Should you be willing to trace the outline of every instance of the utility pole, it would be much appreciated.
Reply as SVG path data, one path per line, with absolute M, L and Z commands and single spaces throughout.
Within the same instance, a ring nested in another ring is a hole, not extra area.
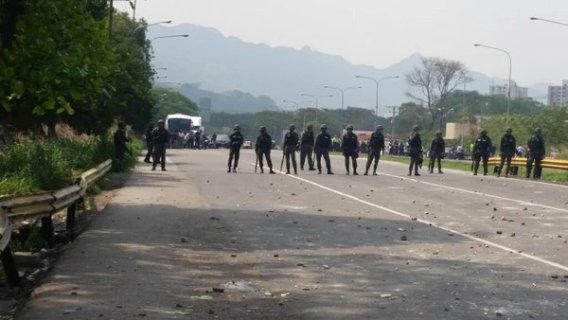
M 397 106 L 392 106 L 388 107 L 388 106 L 385 108 L 391 108 L 392 110 L 391 127 L 391 140 L 394 140 L 394 123 L 396 114 L 396 110 Z

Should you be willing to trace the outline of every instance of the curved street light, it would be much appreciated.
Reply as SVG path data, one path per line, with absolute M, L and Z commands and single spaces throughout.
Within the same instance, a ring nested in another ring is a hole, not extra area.
M 489 49 L 496 50 L 502 52 L 506 54 L 509 60 L 509 69 L 508 82 L 507 103 L 507 115 L 506 124 L 508 127 L 509 123 L 510 110 L 511 88 L 511 81 L 512 61 L 511 56 L 509 52 L 503 49 L 495 47 L 485 45 L 477 43 L 476 44 L 475 42 L 474 47 L 484 47 Z
M 296 111 L 299 107 L 299 104 L 295 101 L 289 100 L 283 99 L 285 100 L 281 100 L 285 103 L 289 103 L 293 104 L 296 109 Z
M 165 21 L 161 21 L 153 23 L 147 24 L 146 27 L 155 26 L 155 25 L 164 24 L 168 24 L 172 23 L 172 20 L 167 20 Z M 137 27 L 132 30 L 130 34 L 131 36 L 137 33 L 137 31 L 143 28 L 145 26 L 141 25 L 138 25 Z
M 173 35 L 161 36 L 155 37 L 150 40 L 150 42 L 153 42 L 154 40 L 166 38 L 183 37 L 185 37 L 186 38 L 190 36 L 187 34 L 176 34 L 178 35 Z
M 343 89 L 338 87 L 330 86 L 325 85 L 324 88 L 336 90 L 340 92 L 341 94 L 341 109 L 344 109 L 344 95 L 346 91 L 350 90 L 359 89 L 363 87 L 361 86 L 351 87 L 343 88 Z
M 564 26 L 568 26 L 568 23 L 561 22 L 547 19 L 535 17 L 530 17 L 530 20 L 544 21 L 545 22 L 556 24 Z
M 366 79 L 370 80 L 374 82 L 376 86 L 376 91 L 375 116 L 378 117 L 379 99 L 379 85 L 381 81 L 389 79 L 396 79 L 400 77 L 398 75 L 394 76 L 389 76 L 378 79 L 372 77 L 366 76 L 356 75 L 356 78 Z

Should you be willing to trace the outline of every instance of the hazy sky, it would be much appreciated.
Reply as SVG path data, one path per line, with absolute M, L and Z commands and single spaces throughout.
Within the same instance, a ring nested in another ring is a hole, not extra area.
M 475 42 L 507 50 L 512 55 L 512 78 L 523 86 L 541 82 L 560 84 L 562 79 L 568 79 L 568 26 L 529 20 L 531 16 L 568 23 L 568 0 L 562 0 L 137 0 L 136 18 L 145 18 L 149 23 L 171 19 L 176 24 L 188 23 L 215 28 L 227 36 L 234 36 L 248 42 L 299 48 L 309 46 L 314 50 L 342 56 L 350 62 L 384 68 L 416 52 L 429 56 L 434 56 L 461 61 L 470 69 L 482 72 L 492 77 L 507 78 L 509 63 L 506 54 L 490 49 L 473 47 Z M 130 7 L 124 2 L 115 2 L 118 9 L 132 13 Z

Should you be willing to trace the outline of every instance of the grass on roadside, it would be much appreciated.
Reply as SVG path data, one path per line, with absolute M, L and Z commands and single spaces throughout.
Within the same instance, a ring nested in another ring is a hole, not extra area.
M 43 191 L 59 189 L 73 183 L 73 179 L 84 171 L 97 165 L 109 158 L 113 158 L 113 171 L 123 171 L 133 167 L 136 162 L 136 156 L 142 148 L 141 142 L 134 142 L 129 145 L 129 151 L 121 161 L 114 158 L 114 147 L 110 136 L 103 137 L 84 140 L 61 139 L 53 140 L 18 143 L 0 148 L 0 196 L 5 195 L 13 196 L 24 195 Z
M 559 170 L 553 169 L 547 169 L 543 169 L 541 180 L 553 182 L 560 182 L 564 183 L 568 182 L 568 171 Z M 448 160 L 442 159 L 442 169 L 451 169 L 472 172 L 472 160 Z M 408 164 L 409 162 L 409 158 L 405 156 L 382 155 L 381 160 L 403 163 Z M 518 172 L 518 177 L 525 177 L 526 173 L 526 169 L 523 167 L 519 167 Z M 427 168 L 429 159 L 424 159 L 423 167 Z M 493 168 L 496 166 L 489 165 L 489 174 L 493 174 Z

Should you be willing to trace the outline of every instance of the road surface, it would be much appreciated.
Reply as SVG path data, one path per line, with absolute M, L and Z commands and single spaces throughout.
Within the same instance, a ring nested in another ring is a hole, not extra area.
M 253 151 L 243 149 L 238 174 L 226 173 L 227 150 L 168 150 L 168 172 L 153 171 L 141 162 L 111 204 L 65 252 L 50 275 L 15 319 L 401 319 L 568 319 L 568 187 L 527 180 L 477 176 L 447 169 L 444 174 L 429 174 L 423 169 L 421 177 L 407 177 L 407 165 L 385 162 L 379 163 L 379 176 L 345 175 L 342 157 L 332 157 L 333 176 L 303 170 L 296 175 L 254 173 Z M 281 151 L 273 151 L 274 167 L 279 170 Z M 359 159 L 359 173 L 364 171 L 364 159 Z

